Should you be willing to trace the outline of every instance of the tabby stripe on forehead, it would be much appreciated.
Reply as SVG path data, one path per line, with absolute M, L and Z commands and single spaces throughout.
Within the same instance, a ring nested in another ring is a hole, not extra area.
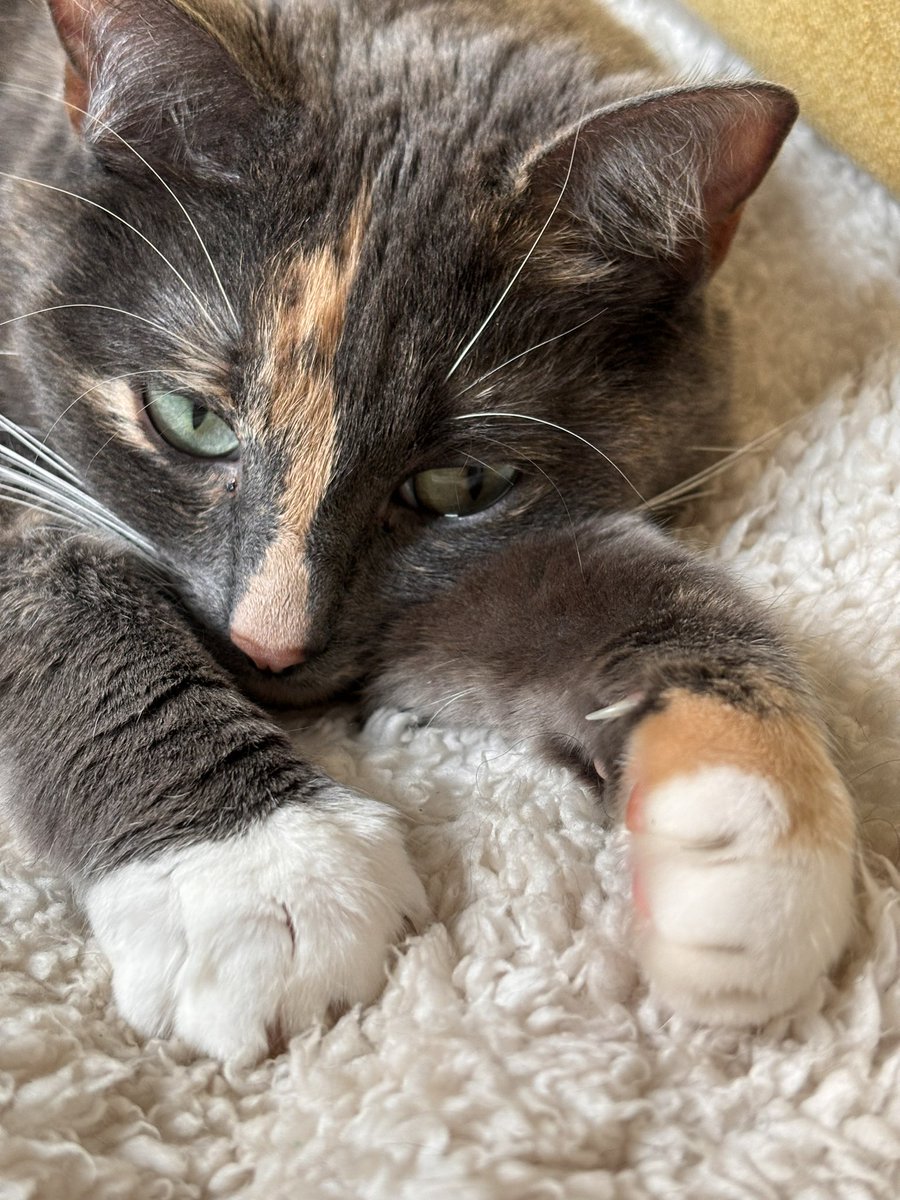
M 335 398 L 332 385 L 332 367 L 344 326 L 346 305 L 356 275 L 369 214 L 369 196 L 364 192 L 354 205 L 341 243 L 296 258 L 276 281 L 277 294 L 269 339 L 267 381 L 270 391 L 269 428 L 283 431 L 291 457 L 282 504 L 284 526 L 295 535 L 305 535 L 331 474 L 335 444 Z
M 288 458 L 276 534 L 256 575 L 251 580 L 234 615 L 233 628 L 253 632 L 253 637 L 269 646 L 298 646 L 305 642 L 308 577 L 304 561 L 305 539 L 332 474 L 336 443 L 336 400 L 333 389 L 333 363 L 344 328 L 346 306 L 358 267 L 370 210 L 368 194 L 363 193 L 354 205 L 341 242 L 295 258 L 274 280 L 274 296 L 265 329 L 265 362 L 261 381 L 269 397 L 262 437 L 280 433 Z

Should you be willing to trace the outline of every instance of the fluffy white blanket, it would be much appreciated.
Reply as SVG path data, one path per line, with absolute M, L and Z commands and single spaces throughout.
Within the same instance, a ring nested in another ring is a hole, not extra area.
M 823 983 L 800 1015 L 751 1034 L 709 1032 L 666 1017 L 646 995 L 630 959 L 622 835 L 599 822 L 594 797 L 569 776 L 485 734 L 433 727 L 414 730 L 404 716 L 385 712 L 356 735 L 338 714 L 305 739 L 334 775 L 394 804 L 411 818 L 411 849 L 425 879 L 438 922 L 397 957 L 381 1002 L 293 1043 L 284 1057 L 237 1076 L 161 1041 L 140 1045 L 112 1010 L 106 968 L 57 882 L 6 853 L 2 858 L 0 949 L 0 1196 L 36 1200 L 244 1196 L 278 1200 L 595 1200 L 642 1197 L 892 1198 L 900 1194 L 900 912 L 885 860 L 871 906 L 873 947 L 842 984 Z M 763 450 L 726 476 L 703 511 L 702 538 L 780 611 L 799 637 L 831 701 L 835 728 L 869 845 L 896 860 L 900 780 L 900 213 L 883 191 L 801 127 L 749 213 L 721 282 L 736 302 L 743 439 L 793 419 Z M 728 65 L 726 55 L 681 12 L 639 0 L 617 0 L 615 7 L 676 62 L 712 73 Z

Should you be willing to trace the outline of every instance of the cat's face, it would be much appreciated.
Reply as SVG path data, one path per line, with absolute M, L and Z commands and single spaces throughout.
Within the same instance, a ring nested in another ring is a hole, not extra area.
M 213 4 L 197 5 L 216 37 L 172 3 L 52 3 L 71 61 L 66 71 L 72 121 L 51 117 L 21 173 L 90 200 L 23 186 L 16 194 L 18 311 L 66 305 L 16 330 L 44 431 L 78 468 L 88 489 L 149 540 L 245 687 L 289 702 L 327 694 L 362 675 L 393 615 L 456 579 L 473 559 L 527 532 L 637 505 L 691 471 L 695 449 L 714 437 L 724 398 L 720 326 L 711 324 L 702 285 L 728 243 L 738 205 L 761 177 L 794 115 L 784 93 L 728 89 L 666 95 L 632 107 L 606 108 L 617 89 L 568 44 L 529 46 L 501 30 L 437 27 L 411 3 L 401 20 L 365 16 L 380 5 L 282 5 L 272 22 L 223 20 Z

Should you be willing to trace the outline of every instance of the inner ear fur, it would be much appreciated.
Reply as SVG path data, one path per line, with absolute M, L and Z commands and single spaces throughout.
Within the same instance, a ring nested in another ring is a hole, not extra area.
M 769 83 L 733 83 L 663 90 L 599 110 L 565 130 L 559 137 L 536 150 L 523 167 L 518 180 L 536 223 L 554 214 L 547 231 L 555 225 L 558 246 L 584 258 L 593 254 L 609 263 L 610 256 L 652 258 L 690 282 L 707 277 L 722 263 L 737 227 L 744 203 L 760 184 L 797 116 L 798 105 L 790 91 Z
M 239 44 L 238 18 L 243 6 L 208 0 L 199 5 L 192 0 L 46 0 L 66 56 L 64 94 L 72 126 L 88 147 L 111 166 L 124 170 L 135 169 L 136 156 L 125 148 L 122 139 L 153 162 L 216 174 L 226 170 L 238 138 L 259 119 L 262 88 L 246 74 L 231 48 Z M 221 16 L 221 31 L 215 22 Z

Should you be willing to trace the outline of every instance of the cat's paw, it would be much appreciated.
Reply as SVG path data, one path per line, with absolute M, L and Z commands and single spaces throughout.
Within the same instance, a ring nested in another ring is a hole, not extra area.
M 428 913 L 423 887 L 410 865 L 395 816 L 375 802 L 341 790 L 338 802 L 296 804 L 282 807 L 238 836 L 171 851 L 153 860 L 127 864 L 93 884 L 85 894 L 85 906 L 97 940 L 112 964 L 114 998 L 123 1017 L 143 1035 L 178 1035 L 194 1048 L 224 1060 L 257 1061 L 275 1044 L 325 1018 L 330 1010 L 373 1001 L 385 985 L 387 952 L 408 924 L 422 925 Z
M 675 692 L 664 710 L 642 720 L 631 737 L 625 777 L 639 960 L 655 994 L 676 1012 L 709 1024 L 757 1024 L 791 1009 L 842 956 L 854 924 L 854 821 L 850 799 L 816 728 L 798 715 L 758 718 L 712 699 Z

